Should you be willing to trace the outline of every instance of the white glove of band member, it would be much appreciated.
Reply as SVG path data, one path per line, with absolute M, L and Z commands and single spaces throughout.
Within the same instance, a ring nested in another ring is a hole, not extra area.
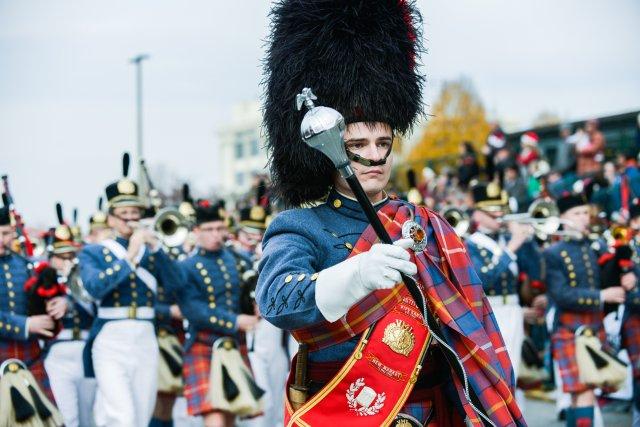
M 345 315 L 352 305 L 374 290 L 392 288 L 401 281 L 401 272 L 411 276 L 417 273 L 417 266 L 410 260 L 410 256 L 406 249 L 410 248 L 413 244 L 413 239 L 401 239 L 392 244 L 374 244 L 368 252 L 359 254 L 320 272 L 316 281 L 315 300 L 318 308 L 322 314 L 329 322 L 333 322 Z

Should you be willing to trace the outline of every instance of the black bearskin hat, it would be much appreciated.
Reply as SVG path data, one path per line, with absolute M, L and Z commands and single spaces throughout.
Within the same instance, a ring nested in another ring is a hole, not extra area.
M 296 111 L 296 96 L 307 86 L 319 98 L 316 104 L 333 108 L 343 115 L 347 124 L 355 122 L 385 122 L 396 132 L 403 133 L 409 131 L 423 108 L 421 98 L 423 79 L 416 70 L 416 63 L 422 51 L 420 28 L 421 18 L 412 0 L 278 0 L 271 12 L 272 23 L 265 65 L 264 123 L 270 155 L 270 168 L 275 192 L 287 205 L 296 206 L 319 199 L 327 194 L 333 180 L 334 167 L 323 154 L 307 146 L 300 138 L 300 127 L 305 111 Z

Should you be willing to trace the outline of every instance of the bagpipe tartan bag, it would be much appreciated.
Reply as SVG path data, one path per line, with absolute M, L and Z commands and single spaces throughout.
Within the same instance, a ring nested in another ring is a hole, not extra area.
M 256 383 L 239 350 L 236 342 L 232 338 L 223 337 L 216 340 L 213 345 L 210 379 L 210 383 L 208 399 L 214 408 L 232 413 L 241 417 L 252 417 L 262 413 L 264 405 L 263 397 L 265 393 Z
M 599 339 L 590 328 L 580 327 L 575 331 L 576 341 L 576 358 L 579 372 L 580 382 L 593 386 L 616 390 L 620 388 L 624 383 L 627 375 L 627 364 L 608 352 L 603 348 Z

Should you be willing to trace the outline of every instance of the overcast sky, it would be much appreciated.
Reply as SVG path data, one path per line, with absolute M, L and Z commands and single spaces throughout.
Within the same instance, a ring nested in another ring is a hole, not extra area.
M 174 1 L 0 0 L 0 173 L 9 174 L 15 199 L 27 222 L 41 225 L 55 221 L 54 202 L 61 199 L 67 208 L 79 206 L 83 222 L 92 211 L 104 185 L 120 176 L 120 156 L 124 150 L 135 151 L 135 71 L 128 59 L 143 51 L 152 57 L 144 64 L 145 92 L 145 154 L 150 165 L 162 165 L 192 182 L 197 192 L 211 188 L 218 180 L 216 156 L 217 130 L 229 120 L 232 104 L 259 97 L 264 39 L 267 33 L 269 2 L 261 0 L 227 2 L 207 0 Z M 564 119 L 576 119 L 640 109 L 640 2 L 636 0 L 422 0 L 418 2 L 424 17 L 427 54 L 423 60 L 428 81 L 425 99 L 431 104 L 442 81 L 464 75 L 472 80 L 489 113 L 525 127 L 542 110 L 554 111 Z

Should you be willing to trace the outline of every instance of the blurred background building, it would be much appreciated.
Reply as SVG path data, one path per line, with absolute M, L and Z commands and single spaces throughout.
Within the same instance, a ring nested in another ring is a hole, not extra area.
M 219 169 L 222 186 L 220 196 L 225 196 L 234 199 L 246 193 L 251 187 L 256 177 L 267 173 L 267 151 L 262 149 L 265 143 L 261 130 L 261 118 L 260 103 L 256 100 L 239 103 L 232 107 L 231 122 L 221 127 L 218 133 L 219 141 L 219 155 L 216 160 Z

